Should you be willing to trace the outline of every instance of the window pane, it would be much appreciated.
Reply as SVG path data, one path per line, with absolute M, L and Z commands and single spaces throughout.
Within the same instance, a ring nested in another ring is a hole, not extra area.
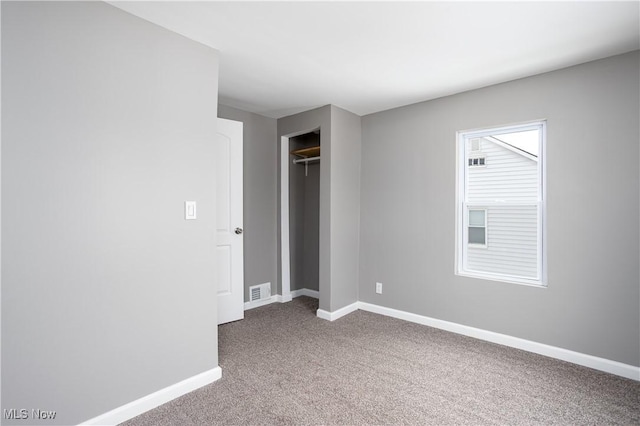
M 482 227 L 486 226 L 485 225 L 485 211 L 483 210 L 469 210 L 469 226 Z
M 466 155 L 471 160 L 468 172 L 467 202 L 476 203 L 512 202 L 517 203 L 533 203 L 538 201 L 540 184 L 539 179 L 539 130 L 527 130 L 527 131 L 491 134 L 482 138 L 482 157 L 471 151 L 471 143 L 468 144 Z M 487 165 L 484 156 L 492 158 L 491 164 Z
M 486 207 L 487 228 L 467 226 L 470 237 L 466 239 L 468 243 L 487 246 L 479 249 L 470 244 L 466 259 L 470 270 L 524 277 L 536 279 L 539 257 L 537 249 L 538 229 L 538 207 L 534 205 L 500 205 Z M 485 242 L 472 241 L 471 237 L 476 229 L 486 231 Z M 488 241 L 489 233 L 491 234 L 491 245 Z
M 464 236 L 457 241 L 459 251 L 458 270 L 461 274 L 489 278 L 511 280 L 518 282 L 541 284 L 544 276 L 543 249 L 544 224 L 542 220 L 545 209 L 543 168 L 542 164 L 545 144 L 545 122 L 459 133 L 459 155 L 458 192 L 460 199 L 458 222 L 458 236 Z M 474 150 L 477 140 L 480 150 Z M 487 241 L 490 233 L 491 244 Z
M 482 245 L 486 244 L 485 232 L 485 228 L 483 227 L 470 227 L 468 232 L 469 238 L 469 244 L 482 244 Z

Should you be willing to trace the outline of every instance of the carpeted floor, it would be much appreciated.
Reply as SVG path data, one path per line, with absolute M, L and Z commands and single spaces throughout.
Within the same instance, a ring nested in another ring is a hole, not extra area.
M 245 312 L 245 320 L 219 326 L 219 362 L 223 372 L 222 379 L 126 422 L 126 426 L 157 425 L 346 425 L 545 424 L 577 425 L 594 424 L 640 425 L 640 383 L 550 358 L 359 310 L 331 323 L 316 317 L 317 300 L 300 297 L 287 304 L 273 304 Z

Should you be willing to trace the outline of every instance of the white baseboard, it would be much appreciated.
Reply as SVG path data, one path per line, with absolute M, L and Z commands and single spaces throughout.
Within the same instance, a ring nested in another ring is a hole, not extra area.
M 275 295 L 268 298 L 263 299 L 254 301 L 246 302 L 244 304 L 244 311 L 248 310 L 274 303 L 277 301 L 277 295 Z
M 359 302 L 355 302 L 335 311 L 331 312 L 325 310 L 319 309 L 317 311 L 317 317 L 326 320 L 330 321 L 334 321 L 346 315 L 355 311 L 359 308 Z
M 291 301 L 292 299 L 292 294 L 287 294 L 289 295 L 275 295 L 276 299 L 276 302 L 282 303 L 286 303 Z
M 638 367 L 590 355 L 527 340 L 511 336 L 424 316 L 371 304 L 364 302 L 357 302 L 358 309 L 404 320 L 452 332 L 511 347 L 547 356 L 631 379 L 640 381 L 640 367 Z M 320 310 L 317 315 L 320 316 Z
M 82 425 L 115 425 L 131 419 L 141 414 L 159 406 L 183 395 L 218 380 L 222 377 L 222 371 L 220 367 L 216 367 L 212 369 L 167 387 L 119 407 L 101 415 L 88 420 L 82 423 Z
M 291 291 L 291 295 L 293 299 L 294 298 L 301 296 L 305 296 L 317 299 L 319 299 L 319 291 L 305 288 L 301 289 Z
M 244 302 L 244 311 L 267 305 L 273 303 L 284 303 L 288 302 L 292 300 L 291 294 L 286 296 L 276 294 L 268 298 L 260 300 L 249 302 Z
M 444 330 L 519 349 L 584 366 L 634 380 L 640 381 L 640 367 L 633 366 L 619 362 L 524 339 L 429 317 L 363 302 L 356 302 L 333 312 L 317 309 L 317 317 L 330 321 L 334 321 L 346 315 L 359 309 L 416 323 Z M 263 301 L 253 302 L 254 306 L 249 302 L 245 303 L 245 310 L 275 302 L 290 301 L 292 297 L 304 296 L 315 297 L 320 296 L 317 292 L 307 289 L 293 290 L 286 301 L 284 296 L 277 295 Z

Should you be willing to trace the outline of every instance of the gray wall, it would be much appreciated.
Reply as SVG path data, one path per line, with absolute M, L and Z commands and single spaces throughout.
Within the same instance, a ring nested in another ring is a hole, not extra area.
M 278 159 L 280 158 L 281 144 L 280 140 L 282 136 L 290 136 L 302 134 L 319 128 L 321 149 L 320 176 L 319 251 L 319 290 L 320 294 L 319 305 L 320 309 L 331 311 L 331 270 L 330 257 L 331 251 L 330 228 L 330 209 L 331 157 L 331 127 L 332 107 L 328 105 L 312 110 L 278 119 L 278 135 L 277 139 Z M 280 234 L 281 236 L 280 214 L 278 214 L 277 230 L 278 234 L 278 294 L 282 292 L 282 277 L 280 253 L 281 249 Z M 280 161 L 278 161 L 278 209 L 280 205 Z
M 244 182 L 244 205 L 243 209 L 244 219 L 244 259 L 245 301 L 249 300 L 248 287 L 267 282 L 272 283 L 272 292 L 276 291 L 277 275 L 277 238 L 275 225 L 277 220 L 277 186 L 276 165 L 278 160 L 276 138 L 277 120 L 223 105 L 218 105 L 218 117 L 244 122 L 243 172 Z
M 357 301 L 358 297 L 360 225 L 360 177 L 361 155 L 361 117 L 332 105 L 331 110 L 331 204 L 331 285 L 332 289 L 330 310 L 334 311 Z
M 333 312 L 358 300 L 359 223 L 361 127 L 359 116 L 329 104 L 325 107 L 278 119 L 278 142 L 281 136 L 305 133 L 320 127 L 321 152 L 320 175 L 319 262 L 319 283 L 320 299 L 319 308 L 329 312 Z
M 639 54 L 635 52 L 449 97 L 374 114 L 363 117 L 360 279 L 359 300 L 556 346 L 633 365 L 640 366 L 639 221 Z M 548 288 L 540 288 L 461 277 L 454 274 L 455 196 L 455 131 L 522 122 L 547 118 L 547 222 Z M 384 283 L 384 293 L 376 296 L 374 289 L 376 280 Z
M 303 249 L 303 275 L 302 288 L 319 291 L 319 224 L 320 202 L 320 167 L 318 163 L 309 165 L 307 174 L 304 181 L 305 188 L 304 207 L 305 215 Z M 301 165 L 300 169 L 305 169 Z
M 217 332 L 215 250 L 215 174 L 213 168 L 218 66 L 217 52 L 100 2 L 2 2 L 2 408 L 37 408 L 57 411 L 56 424 L 75 424 L 217 366 Z M 198 221 L 184 221 L 184 200 L 198 201 Z

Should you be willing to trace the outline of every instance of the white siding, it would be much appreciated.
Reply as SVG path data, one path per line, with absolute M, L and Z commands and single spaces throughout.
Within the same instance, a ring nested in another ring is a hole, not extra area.
M 470 151 L 470 141 L 468 148 L 470 156 L 484 155 L 486 165 L 482 167 L 468 167 L 467 204 L 469 208 L 484 208 L 487 212 L 487 247 L 468 246 L 465 262 L 467 270 L 494 273 L 537 279 L 538 261 L 537 245 L 538 235 L 538 180 L 537 161 L 486 139 L 480 139 L 480 153 Z
M 495 206 L 487 208 L 487 248 L 479 248 L 469 244 L 467 252 L 467 269 L 471 270 L 532 278 L 536 278 L 537 270 L 537 206 Z
M 480 151 L 485 158 L 485 167 L 468 167 L 467 203 L 478 203 L 502 201 L 511 202 L 524 202 L 537 203 L 538 192 L 537 162 L 483 138 L 480 142 Z M 477 156 L 476 152 L 471 153 L 469 145 L 468 152 Z

